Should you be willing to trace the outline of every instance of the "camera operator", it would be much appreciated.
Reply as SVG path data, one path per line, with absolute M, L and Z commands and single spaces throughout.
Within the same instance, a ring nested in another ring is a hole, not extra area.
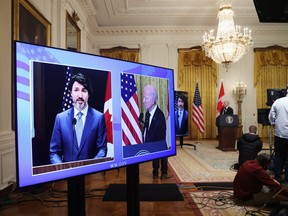
M 288 125 L 288 101 L 287 88 L 286 90 L 286 96 L 278 99 L 272 104 L 268 117 L 271 124 L 274 128 L 274 143 L 275 155 L 274 159 L 275 171 L 275 179 L 280 182 L 287 182 L 288 180 Z M 285 166 L 285 177 L 286 178 L 282 179 L 282 173 Z

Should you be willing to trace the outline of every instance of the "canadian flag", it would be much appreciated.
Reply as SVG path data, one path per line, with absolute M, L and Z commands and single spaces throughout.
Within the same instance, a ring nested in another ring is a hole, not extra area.
M 218 98 L 217 109 L 216 117 L 218 117 L 220 114 L 221 109 L 224 107 L 224 99 L 225 95 L 223 81 L 221 81 L 221 85 Z
M 107 79 L 106 92 L 105 99 L 104 110 L 104 114 L 106 126 L 107 142 L 113 144 L 113 138 L 112 121 L 112 102 L 111 85 L 111 74 L 109 71 Z

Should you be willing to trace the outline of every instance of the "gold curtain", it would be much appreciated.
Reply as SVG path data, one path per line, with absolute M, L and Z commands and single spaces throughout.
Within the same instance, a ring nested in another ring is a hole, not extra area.
M 218 71 L 217 64 L 205 55 L 200 46 L 187 49 L 178 49 L 178 90 L 184 91 L 188 91 L 188 106 L 189 118 L 188 122 L 189 130 L 189 138 L 216 138 L 216 131 L 217 131 L 215 123 L 216 123 L 216 91 L 218 76 Z M 202 105 L 204 113 L 204 118 L 205 130 L 203 134 L 199 133 L 198 129 L 192 121 L 192 107 L 195 90 L 197 81 L 198 83 Z
M 154 78 L 156 77 L 140 76 L 136 76 L 135 79 L 137 87 L 138 96 L 139 100 L 139 106 L 140 112 L 145 113 L 145 108 L 143 104 L 143 98 L 139 98 L 139 96 L 143 95 L 143 90 L 146 85 L 149 84 L 153 85 L 157 90 L 158 94 L 158 99 L 157 103 L 159 107 L 163 112 L 166 118 L 167 118 L 168 114 L 168 89 L 168 80 L 164 79 Z
M 267 89 L 271 89 L 280 88 L 282 89 L 287 87 L 288 81 L 288 48 L 284 48 L 276 45 L 271 47 L 263 48 L 254 48 L 254 85 L 256 88 L 256 93 L 257 109 L 262 108 L 271 108 L 266 105 L 267 99 Z M 269 137 L 269 128 L 258 125 L 258 129 L 260 137 Z
M 143 105 L 143 100 L 141 96 L 143 95 L 143 89 L 147 84 L 151 84 L 157 89 L 158 93 L 158 105 L 159 107 L 163 112 L 166 117 L 168 116 L 167 103 L 168 105 L 168 81 L 165 79 L 161 79 L 153 77 L 145 76 L 135 75 L 135 80 L 137 87 L 138 96 L 139 104 L 139 108 L 140 112 L 145 113 L 145 109 Z M 135 62 L 140 62 L 140 50 L 138 49 L 133 49 L 120 46 L 116 47 L 114 47 L 110 49 L 100 49 L 100 55 L 108 57 Z
M 100 49 L 100 55 L 108 57 L 117 59 L 130 61 L 135 62 L 140 62 L 140 50 L 137 48 L 132 49 L 130 48 L 119 46 L 118 47 L 114 47 L 109 49 Z

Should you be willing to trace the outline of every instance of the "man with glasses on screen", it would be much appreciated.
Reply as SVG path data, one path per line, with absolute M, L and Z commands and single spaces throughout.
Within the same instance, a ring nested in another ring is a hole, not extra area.
M 92 93 L 92 87 L 90 82 L 83 74 L 79 73 L 73 76 L 69 84 L 69 88 L 74 105 L 75 106 L 61 113 L 57 114 L 51 139 L 50 146 L 50 162 L 53 164 L 72 161 L 89 159 L 105 157 L 107 153 L 107 149 L 106 130 L 104 114 L 88 106 L 88 101 L 89 97 Z

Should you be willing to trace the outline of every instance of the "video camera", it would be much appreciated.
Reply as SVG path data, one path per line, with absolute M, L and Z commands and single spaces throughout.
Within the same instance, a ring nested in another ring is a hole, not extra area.
M 287 89 L 267 89 L 267 100 L 266 105 L 268 106 L 272 106 L 273 103 L 278 99 L 286 96 L 287 92 Z M 257 121 L 258 123 L 264 125 L 262 126 L 270 125 L 270 123 L 268 117 L 270 110 L 270 108 L 260 108 L 262 109 L 258 109 L 258 116 Z
M 268 106 L 272 106 L 273 103 L 279 98 L 285 97 L 287 93 L 287 89 L 267 89 L 267 100 L 266 105 Z

